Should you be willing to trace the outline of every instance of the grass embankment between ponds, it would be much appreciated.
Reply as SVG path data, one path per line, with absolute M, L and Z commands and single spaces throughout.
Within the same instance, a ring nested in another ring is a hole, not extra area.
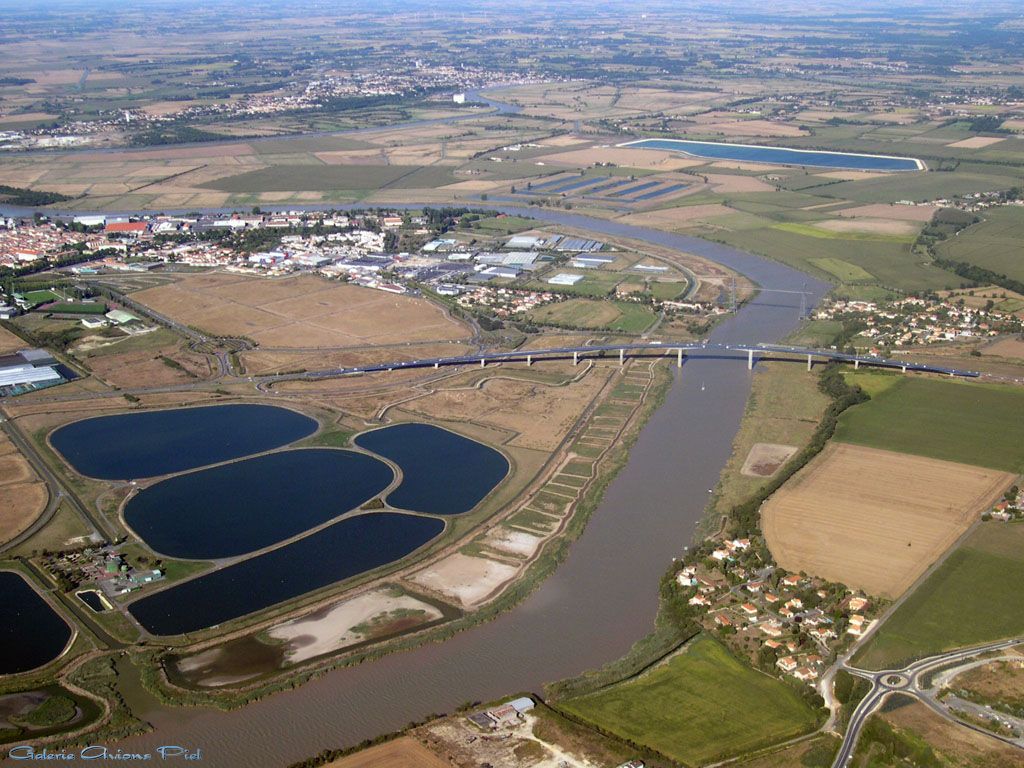
M 656 366 L 652 383 L 646 399 L 637 406 L 621 440 L 606 453 L 595 469 L 596 476 L 580 497 L 575 510 L 560 535 L 550 541 L 520 579 L 489 605 L 430 630 L 399 637 L 358 653 L 330 656 L 300 667 L 283 670 L 264 684 L 234 691 L 222 690 L 209 692 L 171 686 L 163 669 L 163 653 L 155 648 L 133 653 L 133 661 L 141 670 L 143 685 L 164 703 L 176 706 L 213 706 L 223 709 L 235 709 L 280 691 L 294 689 L 335 669 L 377 659 L 397 651 L 407 650 L 432 642 L 442 642 L 459 633 L 509 610 L 532 593 L 557 567 L 567 555 L 571 545 L 582 533 L 610 483 L 626 464 L 630 450 L 635 443 L 643 426 L 664 401 L 672 381 L 670 373 L 662 366 Z

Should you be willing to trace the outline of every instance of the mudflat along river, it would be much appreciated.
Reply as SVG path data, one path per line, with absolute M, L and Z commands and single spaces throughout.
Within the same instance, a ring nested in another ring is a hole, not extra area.
M 657 607 L 658 579 L 689 542 L 727 458 L 748 396 L 751 376 L 743 359 L 689 358 L 677 375 L 665 402 L 644 428 L 625 466 L 610 486 L 585 531 L 556 572 L 514 609 L 448 640 L 331 673 L 298 688 L 231 712 L 165 707 L 138 690 L 129 691 L 129 704 L 155 727 L 152 732 L 108 746 L 130 752 L 152 752 L 162 744 L 202 749 L 204 766 L 282 766 L 328 748 L 345 746 L 401 727 L 431 713 L 450 711 L 468 700 L 487 700 L 521 691 L 538 691 L 547 682 L 571 676 L 614 660 L 652 628 Z M 707 241 L 560 212 L 502 207 L 508 212 L 606 235 L 621 235 L 696 253 L 746 274 L 764 288 L 809 292 L 807 305 L 812 307 L 828 287 L 791 268 Z M 797 327 L 800 297 L 798 293 L 763 293 L 714 330 L 712 342 L 775 342 Z

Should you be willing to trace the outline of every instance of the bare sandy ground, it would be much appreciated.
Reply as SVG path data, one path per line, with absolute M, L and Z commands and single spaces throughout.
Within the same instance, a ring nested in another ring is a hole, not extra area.
M 828 220 L 814 223 L 814 227 L 836 232 L 845 232 L 908 236 L 916 235 L 920 228 L 920 223 L 911 221 L 875 218 L 848 218 Z
M 543 539 L 520 530 L 514 530 L 498 526 L 491 530 L 482 542 L 492 549 L 528 558 L 532 557 L 542 543 Z
M 834 442 L 790 481 L 762 507 L 762 524 L 767 543 L 779 564 L 792 572 L 804 571 L 886 598 L 898 597 L 961 535 L 987 506 L 1014 480 L 1011 474 L 957 463 Z
M 454 599 L 465 607 L 474 607 L 480 603 L 515 576 L 518 570 L 515 566 L 480 557 L 469 556 L 458 552 L 444 558 L 412 576 L 410 580 Z
M 771 477 L 798 449 L 794 446 L 770 443 L 755 443 L 751 448 L 741 470 L 741 474 L 754 477 Z
M 932 206 L 872 204 L 845 209 L 836 212 L 840 217 L 860 218 L 858 217 L 889 219 L 902 221 L 923 222 L 929 222 L 937 209 Z
M 961 148 L 976 149 L 983 148 L 997 144 L 1005 140 L 1005 138 L 976 136 L 948 144 L 947 146 L 954 148 Z
M 400 620 L 401 615 L 420 624 L 441 618 L 443 613 L 435 607 L 411 596 L 383 588 L 343 601 L 271 628 L 268 633 L 272 638 L 286 642 L 285 659 L 294 664 L 370 639 L 367 635 L 355 630 L 358 626 L 371 622 L 381 625 Z

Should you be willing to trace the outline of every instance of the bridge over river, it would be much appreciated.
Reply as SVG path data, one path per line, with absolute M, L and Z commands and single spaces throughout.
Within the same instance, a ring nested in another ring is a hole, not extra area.
M 746 357 L 748 370 L 753 370 L 756 358 L 805 357 L 809 371 L 816 359 L 848 363 L 859 369 L 860 365 L 909 371 L 942 374 L 956 377 L 975 378 L 980 376 L 979 372 L 872 356 L 856 355 L 832 350 L 770 344 L 715 343 L 706 341 L 685 343 L 642 342 L 601 345 L 590 345 L 508 351 L 481 352 L 465 355 L 378 363 L 362 366 L 331 369 L 287 376 L 266 377 L 267 381 L 285 378 L 316 379 L 388 371 L 431 367 L 435 368 L 478 364 L 483 367 L 490 362 L 524 362 L 529 365 L 536 361 L 572 358 L 575 365 L 584 357 L 605 357 L 617 352 L 620 364 L 624 363 L 626 356 L 652 352 L 675 356 L 680 368 L 685 357 Z

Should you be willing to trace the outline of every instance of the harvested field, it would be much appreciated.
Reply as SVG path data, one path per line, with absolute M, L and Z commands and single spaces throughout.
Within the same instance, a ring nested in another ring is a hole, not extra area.
M 588 149 L 581 149 L 545 155 L 543 162 L 563 164 L 583 168 L 599 163 L 613 163 L 617 166 L 665 171 L 687 168 L 705 164 L 704 160 L 682 157 L 676 153 L 656 150 L 613 147 L 593 147 Z
M 715 193 L 720 194 L 750 192 L 773 192 L 775 187 L 755 177 L 729 174 L 704 174 Z
M 5 328 L 0 327 L 0 355 L 27 348 L 29 346 L 25 341 L 15 334 Z
M 402 737 L 382 744 L 377 745 L 326 764 L 324 768 L 449 768 L 449 764 L 411 737 Z
M 957 148 L 978 149 L 988 147 L 1006 140 L 1004 138 L 996 137 L 975 136 L 945 145 L 952 148 Z
M 474 607 L 484 601 L 498 589 L 512 579 L 519 570 L 514 566 L 481 557 L 470 556 L 457 552 L 434 563 L 410 577 L 410 581 L 431 589 L 456 600 L 464 607 Z
M 765 443 L 756 443 L 751 448 L 741 469 L 742 474 L 753 477 L 772 477 L 778 470 L 798 449 L 794 446 Z
M 929 222 L 938 208 L 928 205 L 914 206 L 906 205 L 870 204 L 841 210 L 836 212 L 838 216 L 858 218 L 862 217 L 913 222 Z
M 698 132 L 702 134 L 709 133 L 718 133 L 725 137 L 794 137 L 807 135 L 806 131 L 795 125 L 787 124 L 765 120 L 748 120 L 744 119 L 725 122 L 713 122 L 700 125 Z
M 889 174 L 884 172 L 856 171 L 838 170 L 840 171 L 832 171 L 815 174 L 819 177 L 847 181 L 856 181 L 887 177 Z
M 814 226 L 830 231 L 843 233 L 847 232 L 903 236 L 915 236 L 920 229 L 920 225 L 912 221 L 866 217 L 853 219 L 836 219 L 816 222 Z
M 982 348 L 981 351 L 983 355 L 990 355 L 1014 358 L 1020 358 L 1024 359 L 1024 340 L 1014 337 L 1007 337 L 999 340 Z
M 138 292 L 132 297 L 156 311 L 215 335 L 246 336 L 267 347 L 292 348 L 396 343 L 407 341 L 462 339 L 471 335 L 467 328 L 427 301 L 305 276 L 271 279 L 219 273 L 188 275 L 178 282 Z
M 712 220 L 719 217 L 736 213 L 722 204 L 712 203 L 689 206 L 681 206 L 639 213 L 630 214 L 619 219 L 627 223 L 639 226 L 650 226 L 671 229 L 682 229 L 690 227 L 697 223 Z
M 383 588 L 324 607 L 304 616 L 272 627 L 268 632 L 271 637 L 285 644 L 285 658 L 288 663 L 294 664 L 341 649 L 349 645 L 407 630 L 442 617 L 442 612 L 430 604 L 391 589 Z
M 899 597 L 977 518 L 981 510 L 996 499 L 1014 478 L 1009 473 L 859 446 L 832 444 L 767 501 L 762 511 L 762 523 L 768 545 L 779 564 L 792 571 L 803 571 L 887 598 Z
M 7 542 L 28 528 L 45 509 L 48 498 L 48 494 L 45 484 L 40 481 L 28 462 L 4 433 L 0 432 L 0 543 Z

